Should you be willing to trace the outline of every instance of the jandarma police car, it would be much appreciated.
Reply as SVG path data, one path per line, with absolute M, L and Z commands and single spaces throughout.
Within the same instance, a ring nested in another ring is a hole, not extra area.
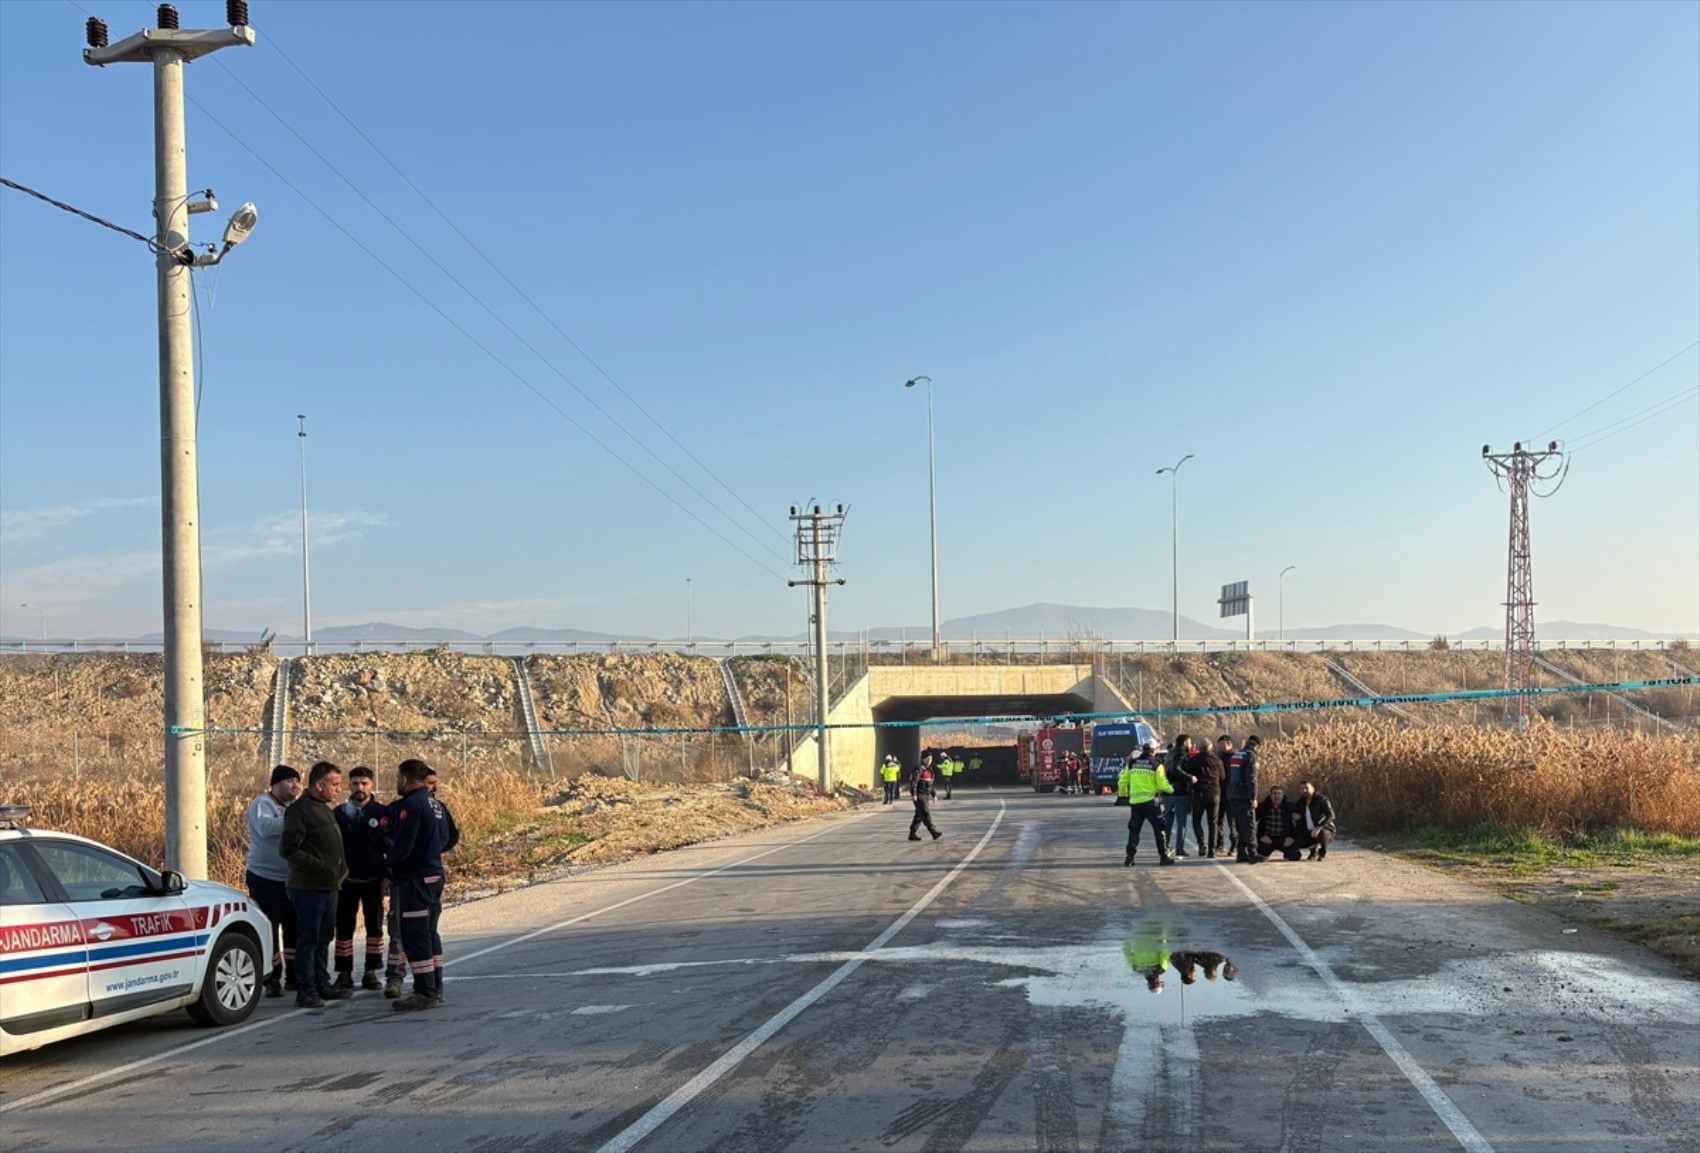
M 0 1056 L 182 1007 L 200 1024 L 222 1026 L 241 1022 L 253 1013 L 270 960 L 271 927 L 243 893 L 216 883 L 187 880 L 174 871 L 159 872 L 84 837 L 22 827 L 29 806 L 0 804 Z

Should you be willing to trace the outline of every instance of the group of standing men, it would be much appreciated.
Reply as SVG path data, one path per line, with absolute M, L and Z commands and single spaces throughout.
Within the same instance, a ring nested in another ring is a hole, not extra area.
M 441 855 L 456 845 L 460 834 L 446 805 L 436 797 L 437 773 L 423 761 L 409 758 L 398 766 L 393 803 L 376 799 L 374 770 L 360 765 L 348 773 L 348 798 L 339 804 L 345 783 L 342 768 L 325 760 L 312 765 L 304 787 L 298 770 L 283 764 L 273 769 L 269 787 L 248 805 L 247 886 L 252 899 L 273 924 L 274 967 L 264 983 L 268 997 L 295 990 L 297 1007 L 314 1008 L 353 996 L 354 930 L 363 915 L 366 937 L 362 988 L 382 991 L 399 1012 L 438 1007 L 443 1003 L 440 915 L 446 877 Z M 411 969 L 414 991 L 402 997 L 403 974 Z M 335 940 L 335 977 L 327 962 Z M 390 941 L 387 965 L 383 946 L 387 927 Z
M 1288 800 L 1282 787 L 1275 786 L 1259 801 L 1258 752 L 1262 739 L 1253 734 L 1237 750 L 1231 737 L 1221 734 L 1213 745 L 1197 746 L 1187 734 L 1178 734 L 1164 759 L 1159 757 L 1155 744 L 1148 741 L 1140 755 L 1124 768 L 1118 782 L 1116 804 L 1132 806 L 1124 865 L 1134 866 L 1143 826 L 1151 825 L 1161 865 L 1171 865 L 1186 855 L 1186 834 L 1189 817 L 1198 854 L 1213 859 L 1223 852 L 1225 826 L 1228 846 L 1238 863 L 1259 864 L 1277 853 L 1295 862 L 1307 848 L 1311 859 L 1324 859 L 1337 827 L 1333 805 L 1308 781 L 1302 784 L 1298 798 Z

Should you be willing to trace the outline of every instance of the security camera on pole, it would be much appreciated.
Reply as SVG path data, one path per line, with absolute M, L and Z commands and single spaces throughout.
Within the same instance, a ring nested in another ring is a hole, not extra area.
M 182 30 L 174 6 L 159 5 L 157 25 L 109 46 L 107 25 L 96 16 L 88 19 L 85 61 L 94 66 L 131 62 L 153 65 L 156 189 L 154 205 L 160 366 L 165 686 L 164 701 L 165 742 L 166 866 L 194 879 L 207 877 L 203 671 L 202 667 L 200 539 L 197 454 L 191 328 L 191 268 L 215 264 L 250 235 L 258 217 L 252 204 L 243 205 L 231 219 L 219 245 L 197 255 L 189 243 L 189 216 L 217 209 L 210 192 L 192 204 L 188 189 L 184 121 L 183 69 L 187 63 L 225 47 L 254 45 L 245 0 L 227 0 L 228 29 Z

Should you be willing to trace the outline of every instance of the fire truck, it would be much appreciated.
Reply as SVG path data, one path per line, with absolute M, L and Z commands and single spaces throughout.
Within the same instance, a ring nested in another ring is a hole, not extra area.
M 1039 729 L 1030 733 L 1025 732 L 1017 734 L 1017 756 L 1019 779 L 1039 792 L 1051 792 L 1057 788 L 1060 778 L 1059 765 L 1064 753 L 1071 752 L 1083 757 L 1087 750 L 1086 743 L 1087 730 L 1074 724 L 1061 724 Z

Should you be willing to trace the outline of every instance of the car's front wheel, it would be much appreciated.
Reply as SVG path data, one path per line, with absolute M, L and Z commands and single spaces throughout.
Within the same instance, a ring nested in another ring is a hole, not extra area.
M 199 1024 L 210 1026 L 227 1026 L 241 1022 L 252 1014 L 260 998 L 260 947 L 243 933 L 231 931 L 219 938 L 209 956 L 199 997 L 187 1007 L 188 1014 Z

